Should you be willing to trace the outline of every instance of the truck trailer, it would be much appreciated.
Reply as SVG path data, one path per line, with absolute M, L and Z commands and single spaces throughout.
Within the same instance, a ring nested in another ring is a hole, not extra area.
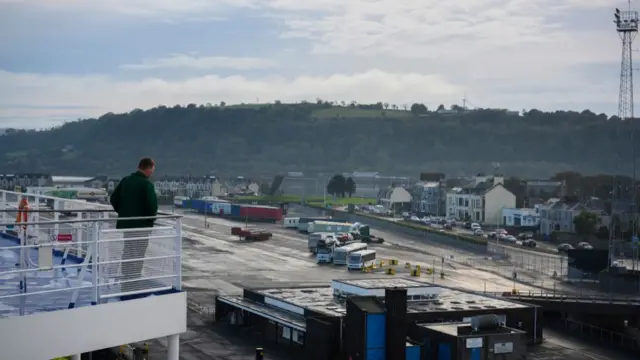
M 268 231 L 259 229 L 249 229 L 237 227 L 231 227 L 231 234 L 238 236 L 242 240 L 268 240 L 272 237 L 272 233 Z

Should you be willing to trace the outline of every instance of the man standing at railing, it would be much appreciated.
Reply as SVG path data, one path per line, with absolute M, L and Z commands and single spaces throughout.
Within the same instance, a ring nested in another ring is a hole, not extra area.
M 139 163 L 137 171 L 123 178 L 114 190 L 109 201 L 118 215 L 116 229 L 123 229 L 124 239 L 124 247 L 121 268 L 122 275 L 121 292 L 128 293 L 141 290 L 143 261 L 148 246 L 151 229 L 154 225 L 155 219 L 126 219 L 130 218 L 151 217 L 157 216 L 158 206 L 154 184 L 149 179 L 155 171 L 155 162 L 150 158 L 142 158 Z M 148 229 L 136 231 L 131 229 Z M 122 298 L 132 298 L 126 295 Z M 136 261 L 131 259 L 141 259 Z

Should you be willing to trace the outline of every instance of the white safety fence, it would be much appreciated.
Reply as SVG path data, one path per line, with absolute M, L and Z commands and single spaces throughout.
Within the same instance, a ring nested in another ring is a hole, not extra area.
M 5 192 L 0 192 L 0 213 L 3 220 L 0 225 L 0 316 L 22 315 L 40 311 L 51 311 L 70 307 L 104 303 L 119 298 L 127 298 L 181 288 L 181 221 L 178 215 L 161 215 L 154 218 L 130 218 L 125 221 L 138 221 L 126 227 L 133 227 L 150 220 L 155 220 L 155 227 L 149 228 L 115 229 L 116 216 L 106 205 L 96 204 L 86 209 L 76 208 L 68 217 L 56 208 L 65 200 L 38 195 Z M 28 221 L 16 224 L 17 206 L 22 198 L 27 198 L 30 206 Z M 36 206 L 50 200 L 54 202 L 54 207 Z

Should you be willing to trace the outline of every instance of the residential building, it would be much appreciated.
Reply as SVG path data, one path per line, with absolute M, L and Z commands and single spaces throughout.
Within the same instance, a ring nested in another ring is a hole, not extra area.
M 28 187 L 39 187 L 52 186 L 51 176 L 47 174 L 35 173 L 23 173 L 19 174 L 0 174 L 0 186 L 3 190 L 16 191 L 24 191 Z
M 212 185 L 216 180 L 216 176 L 204 176 L 194 177 L 190 176 L 186 177 L 174 176 L 165 176 L 155 180 L 156 191 L 161 195 L 168 196 L 174 196 L 178 195 L 196 198 L 206 196 L 211 196 L 212 192 Z
M 562 199 L 551 199 L 545 205 L 541 206 L 539 211 L 540 215 L 540 230 L 541 234 L 548 235 L 555 231 L 570 232 L 575 232 L 574 218 L 584 211 L 595 212 L 599 215 L 603 212 L 599 209 L 595 210 L 580 202 L 575 198 L 566 197 Z
M 532 199 L 537 198 L 541 198 L 546 200 L 550 198 L 561 198 L 567 195 L 567 186 L 565 181 L 552 180 L 548 179 L 535 179 L 531 180 L 525 180 L 525 193 L 526 197 Z
M 444 211 L 441 211 L 441 204 L 444 203 L 445 196 L 444 191 L 441 187 L 439 182 L 419 182 L 410 188 L 411 200 L 411 211 L 415 213 L 420 213 L 430 215 L 444 215 Z
M 390 187 L 380 191 L 377 198 L 379 204 L 383 206 L 387 209 L 396 210 L 394 211 L 404 210 L 409 208 L 411 203 L 411 194 L 407 190 L 402 187 Z
M 540 224 L 540 219 L 539 210 L 535 208 L 503 208 L 502 211 L 502 224 L 506 227 L 538 227 Z
M 502 177 L 498 177 L 476 176 L 469 186 L 463 187 L 457 187 L 446 193 L 446 198 L 447 216 L 463 220 L 468 220 L 488 224 L 498 224 L 502 222 L 502 209 L 507 208 L 515 208 L 516 196 L 503 186 L 504 180 Z

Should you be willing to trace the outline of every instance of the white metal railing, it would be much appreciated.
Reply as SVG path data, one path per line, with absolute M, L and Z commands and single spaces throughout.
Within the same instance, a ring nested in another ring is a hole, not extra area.
M 61 221 L 63 210 L 56 209 L 60 203 L 73 200 L 53 198 L 47 196 L 0 191 L 0 213 L 3 220 L 0 225 L 0 316 L 23 315 L 41 311 L 48 311 L 108 302 L 118 298 L 127 299 L 147 294 L 181 289 L 181 242 L 182 234 L 180 217 L 176 215 L 161 215 L 151 218 L 127 218 L 120 221 L 155 220 L 155 226 L 151 228 L 115 229 L 117 216 L 108 205 L 93 204 L 86 209 L 76 209 L 73 215 Z M 16 224 L 17 204 L 24 197 L 30 199 L 29 221 Z M 42 205 L 42 199 L 53 200 L 53 209 Z

